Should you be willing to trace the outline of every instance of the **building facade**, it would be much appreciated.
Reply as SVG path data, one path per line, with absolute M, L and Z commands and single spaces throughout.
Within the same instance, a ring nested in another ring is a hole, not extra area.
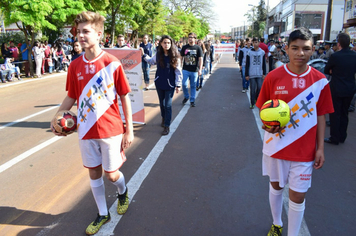
M 268 29 L 267 31 L 269 39 L 280 40 L 286 40 L 294 29 L 301 27 L 305 27 L 311 30 L 313 34 L 314 42 L 318 40 L 322 40 L 325 38 L 325 34 L 328 5 L 328 0 L 283 0 L 273 9 L 268 14 Z M 330 35 L 331 40 L 335 39 L 338 33 L 342 30 L 343 22 L 342 23 L 343 17 L 339 16 L 344 14 L 344 0 L 333 0 L 331 28 Z

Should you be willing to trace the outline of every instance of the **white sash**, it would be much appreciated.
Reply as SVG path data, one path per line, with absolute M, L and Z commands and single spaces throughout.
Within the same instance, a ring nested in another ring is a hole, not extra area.
M 288 104 L 291 109 L 291 121 L 287 125 L 284 131 L 280 134 L 272 134 L 266 131 L 264 135 L 263 152 L 268 155 L 271 156 L 284 148 L 303 136 L 307 131 L 314 127 L 317 123 L 317 103 L 319 99 L 321 91 L 328 83 L 327 79 L 325 78 L 316 82 L 308 88 L 298 95 L 292 100 Z M 293 126 L 292 118 L 295 122 Z
M 113 75 L 116 69 L 120 66 L 120 62 L 114 61 L 107 66 L 96 73 L 83 89 L 82 93 L 79 98 L 78 105 L 78 135 L 79 139 L 82 139 L 90 129 L 97 121 L 109 108 L 113 104 L 116 97 L 116 90 L 114 84 L 114 80 Z

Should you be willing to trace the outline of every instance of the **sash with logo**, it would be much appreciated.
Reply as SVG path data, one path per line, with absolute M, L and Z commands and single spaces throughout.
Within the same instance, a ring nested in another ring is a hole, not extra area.
M 266 131 L 264 135 L 264 144 L 263 152 L 267 155 L 271 156 L 276 153 L 283 149 L 292 143 L 296 140 L 300 138 L 307 132 L 317 124 L 317 103 L 319 99 L 320 94 L 323 89 L 328 83 L 327 79 L 325 78 L 319 80 L 306 89 L 292 100 L 288 104 L 291 110 L 291 118 L 285 129 L 281 133 L 273 134 Z
M 78 105 L 78 136 L 81 140 L 87 133 L 90 129 L 97 121 L 110 107 L 114 102 L 117 93 L 114 84 L 114 80 L 113 75 L 116 69 L 120 66 L 120 62 L 114 61 L 104 68 L 95 74 L 92 78 L 86 85 L 83 90 L 79 98 Z

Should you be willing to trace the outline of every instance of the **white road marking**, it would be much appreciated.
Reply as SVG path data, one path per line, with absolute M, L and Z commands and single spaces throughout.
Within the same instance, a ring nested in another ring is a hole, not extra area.
M 56 136 L 38 145 L 23 153 L 0 166 L 0 174 L 14 165 L 25 159 L 35 153 L 46 147 L 62 138 L 63 137 Z
M 44 113 L 59 107 L 60 105 L 59 103 L 58 105 L 54 106 L 38 112 L 23 118 L 17 120 L 6 124 L 2 126 L 0 126 L 0 130 L 13 125 L 18 123 L 29 119 L 36 116 Z
M 154 147 L 149 154 L 143 163 L 132 177 L 127 184 L 129 190 L 128 194 L 130 199 L 132 200 L 138 190 L 145 179 L 148 175 L 151 170 L 162 152 L 172 136 L 187 113 L 190 107 L 187 103 L 181 110 L 170 126 L 170 132 L 167 136 L 162 136 Z M 123 215 L 118 215 L 116 211 L 117 205 L 117 199 L 110 208 L 109 210 L 111 217 L 111 221 L 102 226 L 100 230 L 96 235 L 101 236 L 105 236 L 114 235 L 114 230 L 121 219 Z M 209 75 L 207 75 L 202 86 L 204 86 L 205 82 L 209 77 Z M 196 92 L 196 97 L 198 97 L 200 90 Z M 214 63 L 213 70 L 216 65 L 216 63 Z
M 55 77 L 62 75 L 67 75 L 67 72 L 63 73 L 61 73 L 50 75 L 44 77 L 38 78 L 30 78 L 26 80 L 22 80 L 18 82 L 14 83 L 16 82 L 8 82 L 5 84 L 0 85 L 0 89 L 3 88 L 4 88 L 8 87 L 22 84 L 36 81 L 41 80 L 49 79 Z M 57 73 L 56 71 L 55 73 Z
M 262 122 L 259 115 L 259 110 L 256 106 L 252 111 L 254 115 L 257 127 L 259 131 L 261 138 L 262 142 L 263 140 L 265 131 L 261 128 L 262 126 Z M 284 189 L 283 194 L 283 205 L 286 213 L 289 209 L 289 185 L 287 184 Z M 303 218 L 300 230 L 298 236 L 311 236 L 311 235 L 305 220 L 304 217 Z M 246 93 L 246 96 L 247 94 L 249 105 L 250 103 L 250 95 L 249 91 L 250 91 L 249 89 Z

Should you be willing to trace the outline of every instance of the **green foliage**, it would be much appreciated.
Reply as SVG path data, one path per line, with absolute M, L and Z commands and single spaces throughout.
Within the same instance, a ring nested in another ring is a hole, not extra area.
M 247 20 L 251 23 L 251 27 L 246 31 L 246 35 L 249 37 L 263 37 L 264 30 L 266 25 L 267 13 L 266 9 L 265 8 L 265 2 L 264 0 L 260 0 L 259 5 L 252 8 L 252 14 L 248 12 L 244 15 L 249 19 Z
M 0 44 L 4 43 L 4 42 L 9 44 L 10 41 L 13 41 L 15 45 L 18 45 L 18 43 L 22 43 L 25 42 L 25 38 L 23 33 L 21 32 L 8 32 L 6 33 L 1 33 L 0 36 Z
M 26 44 L 30 46 L 29 50 L 31 51 L 35 41 L 36 33 L 37 33 L 44 29 L 57 30 L 57 28 L 54 22 L 67 22 L 68 18 L 75 15 L 84 10 L 85 10 L 83 2 L 74 0 L 16 0 L 12 1 L 0 0 L 0 10 L 4 15 L 6 25 L 10 25 L 12 23 L 16 23 L 19 29 L 24 33 L 25 39 L 31 38 L 31 42 L 26 40 Z M 32 61 L 30 60 L 31 75 L 33 75 Z

